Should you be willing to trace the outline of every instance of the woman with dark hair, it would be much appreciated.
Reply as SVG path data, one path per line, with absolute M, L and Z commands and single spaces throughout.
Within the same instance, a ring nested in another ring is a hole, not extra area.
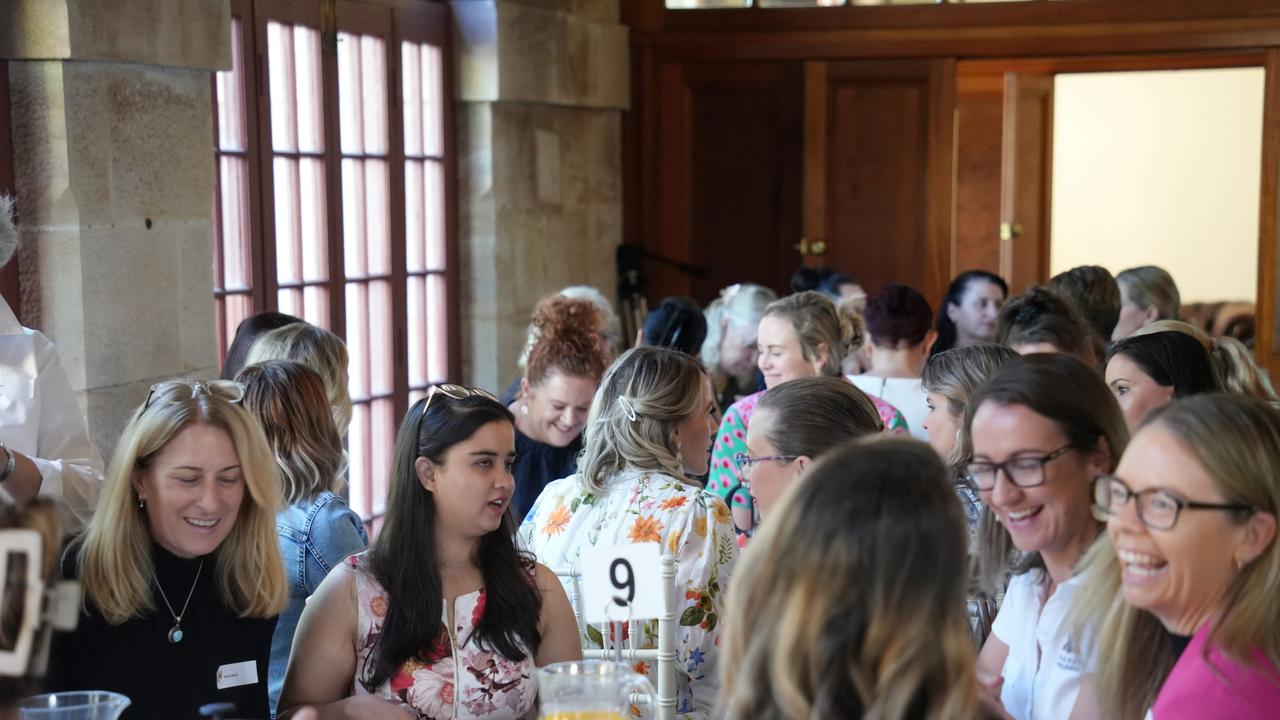
M 1178 398 L 1208 392 L 1215 392 L 1220 389 L 1209 355 L 1201 344 L 1191 336 L 1174 330 L 1126 337 L 1116 342 L 1111 348 L 1105 374 L 1107 382 L 1123 413 L 1130 432 L 1135 432 L 1150 412 Z
M 561 584 L 551 571 L 517 550 L 514 540 L 515 524 L 508 507 L 515 486 L 511 468 L 515 453 L 513 417 L 500 403 L 483 391 L 439 384 L 411 408 L 397 434 L 384 526 L 369 550 L 354 557 L 329 574 L 303 611 L 281 697 L 282 718 L 301 705 L 317 705 L 321 717 L 522 718 L 532 710 L 536 694 L 533 667 L 580 657 L 576 622 Z
M 1101 360 L 1096 354 L 1090 328 L 1067 299 L 1051 288 L 1042 285 L 1032 287 L 1010 300 L 999 312 L 997 342 L 1010 347 L 1020 354 L 1041 353 L 1062 353 L 1072 355 L 1091 367 L 1097 365 Z
M 732 720 L 816 718 L 907 718 L 963 720 L 985 717 L 974 680 L 974 660 L 962 610 L 967 566 L 962 515 L 951 494 L 942 462 L 922 442 L 877 436 L 831 452 L 783 499 L 744 560 L 731 590 L 724 635 L 725 676 L 724 716 Z
M 939 335 L 932 351 L 936 354 L 952 348 L 981 343 L 994 342 L 997 328 L 997 317 L 1008 295 L 1008 284 L 998 275 L 982 270 L 969 270 L 955 277 L 949 286 L 938 314 L 937 330 Z
M 305 321 L 294 316 L 274 311 L 263 311 L 247 317 L 239 324 L 223 365 L 220 379 L 233 380 L 248 362 L 248 356 L 257 338 L 261 335 L 276 329 Z
M 926 397 L 920 381 L 922 372 L 938 334 L 932 328 L 932 309 L 926 299 L 913 288 L 898 284 L 889 284 L 869 299 L 864 314 L 866 328 L 870 337 L 869 350 L 870 367 L 864 374 L 848 376 L 849 381 L 866 393 L 894 406 L 904 415 L 909 433 L 922 440 L 929 440 L 923 422 L 927 412 Z
M 707 321 L 700 307 L 692 299 L 681 297 L 668 297 L 663 300 L 659 306 L 647 314 L 636 344 L 670 348 L 695 357 L 699 355 L 707 334 Z
M 1015 720 L 1069 717 L 1088 666 L 1079 642 L 1065 636 L 1065 618 L 1081 579 L 1075 574 L 1076 564 L 1101 532 L 1101 525 L 1092 513 L 1092 481 L 1098 475 L 1113 472 L 1129 436 L 1119 409 L 1099 374 L 1075 358 L 1061 354 L 1030 354 L 1005 363 L 974 395 L 964 417 L 973 443 L 973 458 L 962 470 L 985 504 L 980 524 L 978 568 L 982 589 L 993 596 L 1011 572 L 1004 600 L 978 658 L 978 677 L 990 696 Z

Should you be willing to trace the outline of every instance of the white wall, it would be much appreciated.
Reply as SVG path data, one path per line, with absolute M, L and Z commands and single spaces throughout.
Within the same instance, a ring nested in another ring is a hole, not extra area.
M 1241 299 L 1252 301 L 1256 298 L 1257 251 L 1264 74 L 1261 68 L 1080 74 L 1064 74 L 1056 77 L 1052 190 L 1051 275 L 1081 264 L 1102 264 L 1114 273 L 1135 265 L 1156 264 L 1168 269 L 1179 286 L 1183 302 Z

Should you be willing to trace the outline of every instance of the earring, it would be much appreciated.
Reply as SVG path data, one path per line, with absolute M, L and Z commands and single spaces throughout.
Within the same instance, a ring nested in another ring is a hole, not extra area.
M 520 411 L 522 415 L 528 415 L 528 408 L 527 404 L 521 404 L 520 407 Z
M 139 496 L 138 501 L 138 505 L 139 509 L 145 509 L 145 498 Z
M 1237 568 L 1237 571 L 1241 571 L 1243 569 L 1243 565 L 1246 564 L 1246 560 L 1239 558 L 1235 558 L 1235 564 Z

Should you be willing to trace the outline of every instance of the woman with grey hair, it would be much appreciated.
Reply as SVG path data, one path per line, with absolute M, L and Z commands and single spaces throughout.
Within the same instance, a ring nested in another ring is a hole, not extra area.
M 701 349 L 701 359 L 712 382 L 719 408 L 726 409 L 741 397 L 757 392 L 757 328 L 767 306 L 778 297 L 773 291 L 763 286 L 747 283 L 740 283 L 724 288 L 717 299 L 706 308 L 707 334 Z
M 69 531 L 83 527 L 94 510 L 103 480 L 103 460 L 88 438 L 85 421 L 53 343 L 39 331 L 22 326 L 7 302 L 0 298 L 0 501 L 22 504 L 37 496 L 62 499 L 70 513 Z M 13 219 L 13 198 L 0 197 L 0 267 L 7 265 L 17 250 L 19 233 Z

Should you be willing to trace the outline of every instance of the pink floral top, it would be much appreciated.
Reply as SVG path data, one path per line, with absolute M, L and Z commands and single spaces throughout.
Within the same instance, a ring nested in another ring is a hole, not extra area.
M 733 458 L 736 453 L 747 453 L 746 436 L 751 416 L 756 406 L 767 390 L 744 397 L 731 405 L 724 415 L 713 448 L 707 489 L 719 495 L 732 507 L 753 508 L 752 498 L 742 484 L 739 471 Z M 875 407 L 887 434 L 903 434 L 907 432 L 907 424 L 901 412 L 893 406 L 874 396 L 866 395 Z
M 357 676 L 353 684 L 353 695 L 374 694 L 407 709 L 419 720 L 442 720 L 446 718 L 512 720 L 525 717 L 534 706 L 536 696 L 535 663 L 531 653 L 522 661 L 514 661 L 479 647 L 474 641 L 473 632 L 484 613 L 485 593 L 483 589 L 457 597 L 452 632 L 443 633 L 435 645 L 423 654 L 427 661 L 409 660 L 388 681 L 377 688 L 367 687 L 360 675 L 360 669 L 370 666 L 388 606 L 385 590 L 372 575 L 360 566 L 362 554 L 350 558 L 356 577 L 358 605 L 357 634 Z M 446 608 L 443 619 L 447 628 L 449 620 Z

